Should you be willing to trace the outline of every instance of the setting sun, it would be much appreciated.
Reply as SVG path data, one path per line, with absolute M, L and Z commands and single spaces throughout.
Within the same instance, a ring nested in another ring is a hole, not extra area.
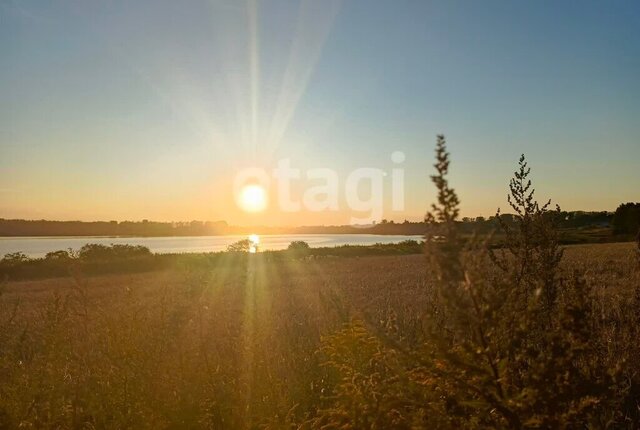
M 243 210 L 249 212 L 261 212 L 266 208 L 267 202 L 267 194 L 265 190 L 262 186 L 255 184 L 251 184 L 243 187 L 239 195 L 238 203 Z

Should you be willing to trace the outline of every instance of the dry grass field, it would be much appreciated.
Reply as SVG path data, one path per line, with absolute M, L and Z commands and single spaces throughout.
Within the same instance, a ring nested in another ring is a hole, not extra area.
M 515 214 L 511 223 L 498 222 L 504 240 L 496 248 L 491 235 L 463 237 L 458 221 L 460 201 L 448 182 L 449 157 L 443 135 L 437 138 L 435 173 L 431 178 L 439 194 L 426 218 L 429 228 L 424 243 L 424 255 L 384 256 L 314 256 L 303 252 L 251 254 L 233 247 L 211 258 L 200 255 L 177 259 L 163 270 L 134 275 L 88 276 L 73 260 L 71 277 L 36 281 L 4 283 L 0 297 L 0 428 L 103 429 L 362 429 L 525 429 L 636 429 L 640 427 L 640 254 L 637 243 L 560 247 L 556 222 L 563 212 L 535 202 L 524 155 L 511 181 L 508 201 Z M 123 259 L 130 266 L 140 260 Z
M 313 428 L 336 428 L 335 404 L 345 408 L 345 428 L 361 428 L 351 414 L 374 397 L 379 403 L 386 395 L 376 393 L 379 380 L 394 367 L 377 368 L 382 348 L 368 333 L 391 326 L 410 344 L 419 343 L 424 335 L 420 322 L 429 308 L 431 285 L 424 256 L 329 258 L 310 260 L 268 261 L 259 255 L 229 256 L 226 264 L 206 269 L 176 269 L 136 275 L 84 276 L 5 284 L 0 301 L 0 427 L 43 428 Z M 620 326 L 633 302 L 637 307 L 640 279 L 634 247 L 629 243 L 567 247 L 562 265 L 564 272 L 581 271 L 586 282 L 584 294 L 592 299 L 602 326 L 594 336 L 602 336 L 611 356 L 621 355 L 637 330 L 621 333 Z M 397 420 L 383 421 L 396 428 L 421 427 L 436 419 L 413 414 L 410 422 L 396 398 Z M 353 411 L 340 402 L 340 386 L 349 377 Z M 374 421 L 361 421 L 360 426 L 374 427 L 377 411 L 365 407 L 358 413 L 371 415 Z M 421 395 L 408 393 L 406 401 L 417 401 Z

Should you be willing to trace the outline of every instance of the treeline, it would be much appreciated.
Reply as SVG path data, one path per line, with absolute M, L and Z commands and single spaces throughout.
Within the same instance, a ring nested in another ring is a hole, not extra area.
M 561 211 L 553 214 L 557 228 L 565 229 L 591 227 L 610 227 L 615 213 L 605 211 L 597 212 L 574 211 L 572 212 Z M 515 224 L 517 219 L 516 215 L 512 214 L 500 214 L 495 216 L 485 217 L 480 216 L 475 218 L 465 217 L 457 222 L 463 233 L 488 233 L 494 231 L 502 224 Z M 403 223 L 396 223 L 392 221 L 382 220 L 382 222 L 369 229 L 381 234 L 424 234 L 427 230 L 428 225 L 425 222 L 413 223 L 406 221 Z
M 261 234 L 347 234 L 424 235 L 427 229 L 426 222 L 398 222 L 383 220 L 379 223 L 371 226 L 352 226 L 348 225 L 285 227 L 244 227 L 228 225 L 225 221 L 156 222 L 145 220 L 139 222 L 129 221 L 99 221 L 95 222 L 6 219 L 0 218 L 0 236 L 140 236 L 144 237 L 171 236 L 194 236 L 244 234 L 256 233 Z M 615 227 L 614 234 L 630 234 L 637 231 L 640 217 L 640 203 L 627 203 L 620 206 L 615 213 L 606 211 L 598 212 L 572 211 L 555 213 L 558 229 L 608 228 Z M 464 218 L 459 222 L 463 232 L 488 233 L 495 230 L 500 223 L 497 216 L 490 217 Z M 498 216 L 501 222 L 509 224 L 515 219 L 513 214 L 502 214 Z
M 640 236 L 640 203 L 633 203 L 629 202 L 620 205 L 617 209 L 613 217 L 612 222 L 613 232 L 616 234 L 633 234 L 637 232 Z
M 139 222 L 127 221 L 98 221 L 94 222 L 70 221 L 29 220 L 15 219 L 0 219 L 0 236 L 144 236 L 154 237 L 159 236 L 197 236 L 226 234 L 227 223 L 223 221 L 209 222 L 196 221 L 186 222 L 156 222 L 145 220 Z

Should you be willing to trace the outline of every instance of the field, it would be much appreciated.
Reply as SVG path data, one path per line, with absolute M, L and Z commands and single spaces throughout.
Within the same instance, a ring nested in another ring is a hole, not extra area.
M 392 390 L 416 391 L 416 384 L 403 379 L 414 367 L 401 360 L 401 349 L 385 343 L 383 333 L 394 333 L 408 345 L 418 346 L 425 334 L 421 323 L 429 312 L 433 288 L 423 255 L 350 257 L 267 261 L 263 255 L 231 255 L 211 266 L 184 267 L 141 274 L 75 277 L 6 283 L 0 301 L 0 427 L 43 428 L 420 428 L 434 424 L 444 427 L 456 420 L 432 415 L 442 406 L 427 406 L 436 400 L 422 393 L 407 392 L 404 399 Z M 584 274 L 584 295 L 592 300 L 598 328 L 591 335 L 607 348 L 602 359 L 622 358 L 637 331 L 624 326 L 632 304 L 638 311 L 640 278 L 633 244 L 567 246 L 561 268 L 565 274 L 577 270 Z M 408 403 L 422 401 L 424 405 L 409 407 Z
M 0 428 L 109 429 L 113 428 L 314 429 L 584 429 L 640 429 L 640 243 L 561 246 L 558 222 L 567 215 L 535 201 L 524 155 L 509 185 L 512 215 L 496 217 L 499 242 L 494 234 L 466 233 L 458 221 L 460 201 L 448 181 L 449 157 L 443 135 L 438 137 L 434 181 L 438 198 L 425 217 L 427 232 L 423 243 L 409 241 L 396 245 L 311 250 L 304 242 L 293 242 L 286 251 L 251 253 L 250 240 L 239 241 L 220 254 L 158 257 L 142 247 L 85 245 L 78 253 L 56 252 L 36 261 L 16 252 L 2 259 L 5 281 L 0 298 Z M 69 273 L 71 277 L 34 280 Z

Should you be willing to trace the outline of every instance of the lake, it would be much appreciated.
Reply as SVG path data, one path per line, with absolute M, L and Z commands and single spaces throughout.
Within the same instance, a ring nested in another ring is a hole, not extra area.
M 76 250 L 88 243 L 94 243 L 107 245 L 116 244 L 142 245 L 147 247 L 154 253 L 199 253 L 220 251 L 225 250 L 228 245 L 242 239 L 248 238 L 244 235 L 230 235 L 228 236 L 167 237 L 4 237 L 0 238 L 0 257 L 13 252 L 22 252 L 31 257 L 42 257 L 49 252 L 71 248 Z M 260 250 L 276 250 L 285 249 L 293 241 L 305 241 L 312 247 L 332 247 L 344 245 L 372 245 L 376 243 L 390 244 L 408 240 L 421 240 L 422 236 L 410 235 L 336 234 L 285 234 L 281 235 L 260 235 Z

